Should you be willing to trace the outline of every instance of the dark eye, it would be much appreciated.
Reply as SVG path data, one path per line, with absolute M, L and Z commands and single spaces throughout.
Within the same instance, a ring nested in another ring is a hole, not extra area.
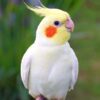
M 55 26 L 59 26 L 60 24 L 60 22 L 59 21 L 55 21 L 54 24 Z

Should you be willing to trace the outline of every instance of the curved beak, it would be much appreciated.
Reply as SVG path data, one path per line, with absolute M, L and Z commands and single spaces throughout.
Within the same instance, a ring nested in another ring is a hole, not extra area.
M 66 27 L 69 32 L 73 32 L 74 28 L 74 23 L 71 18 L 68 18 L 66 22 Z

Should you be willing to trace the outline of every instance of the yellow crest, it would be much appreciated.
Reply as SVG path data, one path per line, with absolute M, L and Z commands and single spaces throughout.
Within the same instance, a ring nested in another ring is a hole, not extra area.
M 59 9 L 54 9 L 54 8 L 48 8 L 44 6 L 41 2 L 40 3 L 41 6 L 35 6 L 35 7 L 33 7 L 24 2 L 28 9 L 30 9 L 32 11 L 41 16 L 50 16 L 50 15 L 53 15 L 53 16 L 56 15 L 56 16 L 62 16 L 62 15 L 69 16 L 69 14 L 66 12 Z M 34 0 L 33 0 L 34 1 Z M 39 1 L 40 1 L 40 0 Z

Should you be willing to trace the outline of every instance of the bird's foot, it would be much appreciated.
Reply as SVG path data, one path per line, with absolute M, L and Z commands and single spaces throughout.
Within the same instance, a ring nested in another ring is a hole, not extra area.
M 45 96 L 40 95 L 38 96 L 37 96 L 35 100 L 47 100 L 47 98 L 43 97 Z

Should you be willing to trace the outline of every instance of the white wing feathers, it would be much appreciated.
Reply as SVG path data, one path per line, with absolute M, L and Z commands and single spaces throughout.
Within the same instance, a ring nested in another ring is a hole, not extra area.
M 72 59 L 72 78 L 71 89 L 73 89 L 78 77 L 78 61 L 76 56 L 73 50 L 74 49 L 71 49 L 72 53 L 71 51 Z
M 27 88 L 28 89 L 29 75 L 31 63 L 31 59 L 32 51 L 31 53 L 32 49 L 32 47 L 31 49 L 32 45 L 26 52 L 23 57 L 21 63 L 21 76 L 23 83 L 26 89 Z

